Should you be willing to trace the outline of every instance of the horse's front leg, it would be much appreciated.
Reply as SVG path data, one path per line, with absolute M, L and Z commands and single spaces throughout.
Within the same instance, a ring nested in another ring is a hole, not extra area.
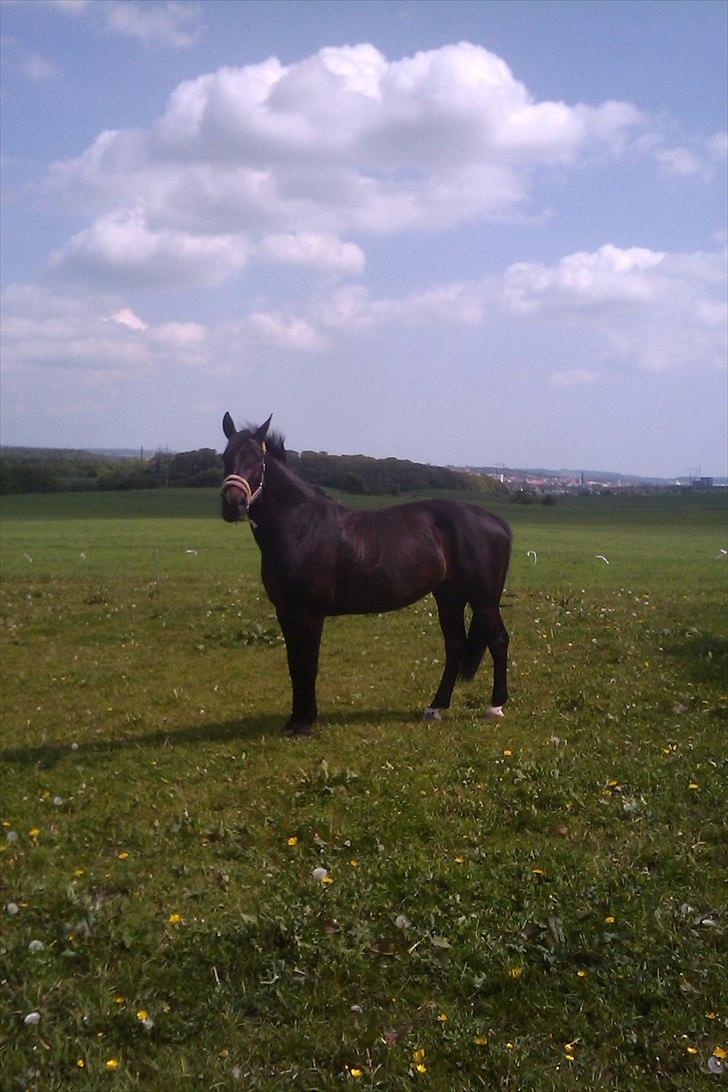
M 305 612 L 278 607 L 277 614 L 286 643 L 288 663 L 292 686 L 292 713 L 284 729 L 285 733 L 292 735 L 309 735 L 313 724 L 317 720 L 316 680 L 323 623 L 323 617 Z

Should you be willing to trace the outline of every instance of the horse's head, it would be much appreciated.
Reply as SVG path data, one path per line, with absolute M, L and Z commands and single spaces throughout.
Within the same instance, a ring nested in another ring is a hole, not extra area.
M 226 413 L 223 420 L 223 430 L 229 442 L 223 454 L 224 478 L 222 486 L 222 516 L 228 522 L 236 522 L 243 518 L 262 491 L 265 473 L 265 440 L 272 416 L 257 429 L 245 429 L 238 432 L 230 415 Z

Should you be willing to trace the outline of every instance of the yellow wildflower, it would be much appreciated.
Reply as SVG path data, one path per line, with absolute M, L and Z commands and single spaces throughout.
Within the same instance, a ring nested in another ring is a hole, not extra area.
M 109 1058 L 105 1063 L 105 1068 L 108 1070 L 114 1070 L 118 1068 L 120 1063 L 118 1059 L 114 1058 Z
M 126 998 L 122 995 L 116 995 L 113 1000 L 114 1000 L 114 1003 L 119 1004 L 123 1004 Z
M 120 851 L 117 856 L 120 860 L 124 860 L 129 858 L 129 852 L 127 851 Z
M 289 846 L 293 846 L 297 845 L 298 841 L 298 840 L 297 836 L 292 836 L 288 838 L 287 843 Z
M 461 855 L 459 855 L 454 857 L 454 861 L 457 863 L 462 864 L 465 862 L 465 857 Z
M 580 968 L 577 972 L 577 976 L 583 978 L 587 977 L 588 973 L 586 969 L 582 968 Z
M 354 1078 L 359 1078 L 363 1076 L 363 1070 L 357 1067 L 354 1067 L 349 1069 L 350 1075 Z
M 713 1056 L 717 1057 L 717 1058 L 722 1060 L 728 1057 L 728 1050 L 721 1046 L 716 1045 L 713 1050 Z
M 507 1041 L 505 1045 L 506 1049 L 511 1050 L 513 1049 L 515 1045 L 513 1041 Z
M 417 1073 L 423 1074 L 427 1072 L 427 1068 L 424 1063 L 419 1063 L 415 1066 Z
M 475 1037 L 473 1041 L 475 1045 L 482 1046 L 486 1045 L 488 1041 L 487 1036 L 479 1035 Z
M 177 912 L 173 912 L 168 916 L 167 922 L 173 924 L 177 924 L 182 923 L 183 919 L 181 914 Z
M 330 884 L 334 883 L 334 879 L 329 875 L 327 875 L 323 878 L 322 882 L 326 884 Z
M 511 749 L 507 748 L 502 751 L 504 756 L 508 757 L 512 756 L 513 752 Z
M 353 867 L 358 867 L 359 863 L 360 862 L 356 859 L 351 859 L 349 864 Z
M 36 827 L 32 827 L 28 832 L 31 837 L 36 838 L 41 834 L 41 828 Z
M 441 1013 L 437 1016 L 437 1020 L 442 1023 L 447 1022 L 448 1018 L 447 1014 L 443 1013 Z
M 697 790 L 699 787 L 698 783 L 694 782 L 690 782 L 688 786 L 688 789 L 693 790 Z
M 75 1064 L 77 1068 L 81 1069 L 85 1068 L 85 1059 L 81 1057 L 80 1057 L 76 1060 Z
M 718 1019 L 717 1018 L 717 1013 L 713 1011 L 710 1011 L 705 1013 L 706 1018 L 712 1020 Z
M 517 979 L 522 976 L 524 968 L 521 966 L 514 966 L 510 968 L 510 976 Z
M 413 1060 L 416 1062 L 420 1062 L 424 1059 L 425 1055 L 425 1048 L 419 1048 L 414 1051 L 413 1056 Z
M 82 876 L 85 872 L 86 871 L 82 868 L 78 868 L 74 870 L 74 876 L 78 877 Z
M 136 1014 L 137 1018 L 141 1021 L 148 1019 L 149 1015 L 146 1009 L 139 1009 Z
M 696 1055 L 698 1052 L 698 1048 L 692 1045 L 688 1045 L 686 1049 L 688 1053 L 692 1055 Z
M 610 914 L 605 917 L 605 923 L 609 924 L 613 924 L 616 920 L 615 916 Z

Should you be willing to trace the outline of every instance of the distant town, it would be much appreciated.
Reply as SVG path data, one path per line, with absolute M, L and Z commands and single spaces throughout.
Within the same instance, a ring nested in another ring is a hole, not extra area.
M 728 479 L 701 475 L 699 468 L 680 477 L 664 479 L 597 471 L 556 470 L 539 468 L 521 469 L 498 465 L 484 466 L 463 466 L 456 468 L 470 473 L 489 475 L 513 491 L 525 491 L 539 495 L 600 494 L 625 491 L 666 490 L 684 489 L 701 491 L 728 487 Z

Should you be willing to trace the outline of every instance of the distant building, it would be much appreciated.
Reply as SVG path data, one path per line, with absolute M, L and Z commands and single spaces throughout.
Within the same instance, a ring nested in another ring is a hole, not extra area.
M 713 477 L 708 477 L 704 476 L 693 480 L 692 485 L 693 489 L 705 490 L 714 488 L 714 481 Z

